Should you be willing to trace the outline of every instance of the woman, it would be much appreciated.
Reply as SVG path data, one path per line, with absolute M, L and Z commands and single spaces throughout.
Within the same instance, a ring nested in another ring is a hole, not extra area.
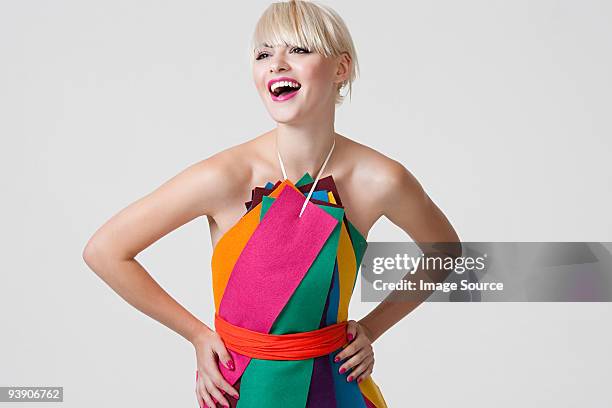
M 351 90 L 358 70 L 356 51 L 345 23 L 332 9 L 312 2 L 295 1 L 272 4 L 259 19 L 253 37 L 252 73 L 256 88 L 277 127 L 266 133 L 193 164 L 148 195 L 119 212 L 95 233 L 83 252 L 87 264 L 121 296 L 138 309 L 185 337 L 194 347 L 197 361 L 196 394 L 200 406 L 277 407 L 386 407 L 386 403 L 371 376 L 374 364 L 373 342 L 415 307 L 418 303 L 382 303 L 360 321 L 348 320 L 348 306 L 370 228 L 383 214 L 418 242 L 458 242 L 455 231 L 415 178 L 399 162 L 334 131 L 335 107 L 343 101 L 342 90 Z M 203 214 L 208 217 L 213 245 L 212 271 L 216 313 L 214 330 L 205 325 L 171 298 L 133 257 L 169 232 Z

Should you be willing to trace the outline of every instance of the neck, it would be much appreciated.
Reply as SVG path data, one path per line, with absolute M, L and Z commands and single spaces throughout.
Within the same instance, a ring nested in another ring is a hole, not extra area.
M 306 171 L 314 178 L 318 173 L 333 143 L 336 135 L 332 124 L 318 124 L 301 125 L 299 126 L 284 124 L 279 124 L 276 129 L 272 132 L 274 138 L 276 139 L 275 152 L 277 147 L 280 153 L 288 178 L 297 181 Z M 331 156 L 325 169 L 327 171 L 332 160 Z

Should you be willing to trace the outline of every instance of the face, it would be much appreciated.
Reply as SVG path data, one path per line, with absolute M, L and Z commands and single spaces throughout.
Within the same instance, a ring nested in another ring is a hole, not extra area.
M 259 94 L 272 118 L 279 123 L 299 123 L 305 120 L 316 120 L 321 115 L 335 107 L 335 98 L 337 85 L 347 78 L 339 58 L 327 57 L 300 47 L 291 45 L 282 45 L 273 47 L 260 47 L 254 51 L 252 68 L 255 85 Z M 279 79 L 283 82 L 275 84 Z

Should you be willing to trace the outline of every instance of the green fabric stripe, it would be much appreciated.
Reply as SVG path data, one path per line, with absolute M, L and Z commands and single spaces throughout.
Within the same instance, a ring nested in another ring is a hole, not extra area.
M 315 181 L 314 180 L 307 171 L 298 181 L 295 185 L 297 187 L 301 187 L 301 186 Z

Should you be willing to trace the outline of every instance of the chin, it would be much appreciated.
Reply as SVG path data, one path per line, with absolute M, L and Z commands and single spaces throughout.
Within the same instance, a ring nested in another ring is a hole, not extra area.
M 270 115 L 275 122 L 285 124 L 290 124 L 299 122 L 303 118 L 303 114 L 295 109 L 279 109 L 276 107 L 269 111 Z

